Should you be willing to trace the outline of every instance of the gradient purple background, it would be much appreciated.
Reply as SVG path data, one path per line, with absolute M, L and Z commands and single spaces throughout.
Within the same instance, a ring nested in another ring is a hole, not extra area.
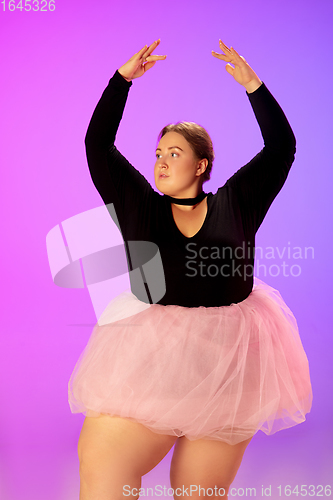
M 84 416 L 71 414 L 67 399 L 67 383 L 77 360 L 88 340 L 93 327 L 71 325 L 93 324 L 96 319 L 87 289 L 61 289 L 53 284 L 47 257 L 45 239 L 51 228 L 68 218 L 103 204 L 91 180 L 85 156 L 84 137 L 93 110 L 114 71 L 145 44 L 161 38 L 158 54 L 167 54 L 167 61 L 160 62 L 142 78 L 134 81 L 116 141 L 117 147 L 153 184 L 154 149 L 158 132 L 166 123 L 182 120 L 196 121 L 207 128 L 214 142 L 216 157 L 211 181 L 205 185 L 205 190 L 214 192 L 239 168 L 262 148 L 262 137 L 245 92 L 224 69 L 225 64 L 211 56 L 211 49 L 219 51 L 218 38 L 237 49 L 248 61 L 282 106 L 294 130 L 297 141 L 296 158 L 286 184 L 271 208 L 258 234 L 257 247 L 314 247 L 314 259 L 289 259 L 287 263 L 301 265 L 300 277 L 258 276 L 279 290 L 297 318 L 303 345 L 309 359 L 314 398 L 312 410 L 304 423 L 271 436 L 258 432 L 247 449 L 233 487 L 255 487 L 260 498 L 262 486 L 272 485 L 272 499 L 279 499 L 277 485 L 333 485 L 332 390 L 332 250 L 332 25 L 333 5 L 331 1 L 263 0 L 223 2 L 210 0 L 200 1 L 136 2 L 56 0 L 56 11 L 49 12 L 0 12 L 1 122 L 0 140 L 2 227 L 2 317 L 0 373 L 0 496 L 1 500 L 70 500 L 79 498 L 79 477 L 76 447 Z M 168 485 L 169 453 L 159 466 L 143 478 L 143 486 Z M 277 258 L 265 264 L 281 265 L 283 259 Z

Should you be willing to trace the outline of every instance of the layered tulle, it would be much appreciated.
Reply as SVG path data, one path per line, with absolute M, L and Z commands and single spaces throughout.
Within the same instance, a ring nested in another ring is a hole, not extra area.
M 174 305 L 148 305 L 141 302 L 128 290 L 110 302 L 103 314 L 105 324 L 95 326 L 91 336 L 74 369 L 69 382 L 69 402 L 72 413 L 80 412 L 91 417 L 106 414 L 125 417 L 143 424 L 155 432 L 178 436 L 184 435 L 191 440 L 202 438 L 220 440 L 233 445 L 252 436 L 260 429 L 268 435 L 303 422 L 312 405 L 312 394 L 308 361 L 299 336 L 296 320 L 278 292 L 256 278 L 253 290 L 245 301 L 228 306 L 187 308 Z

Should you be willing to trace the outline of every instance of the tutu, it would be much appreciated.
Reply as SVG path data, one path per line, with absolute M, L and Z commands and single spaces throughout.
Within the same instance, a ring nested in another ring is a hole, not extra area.
M 277 291 L 256 278 L 253 290 L 244 301 L 229 306 L 188 308 L 174 305 L 145 304 L 129 291 L 124 292 L 110 302 L 102 316 L 105 324 L 95 326 L 87 345 L 77 362 L 69 381 L 69 403 L 72 413 L 80 412 L 93 418 L 103 414 L 123 417 L 140 423 L 157 433 L 186 437 L 191 440 L 203 438 L 223 441 L 232 445 L 252 437 L 259 429 L 268 435 L 303 422 L 312 405 L 312 393 L 308 361 L 300 339 L 295 318 Z

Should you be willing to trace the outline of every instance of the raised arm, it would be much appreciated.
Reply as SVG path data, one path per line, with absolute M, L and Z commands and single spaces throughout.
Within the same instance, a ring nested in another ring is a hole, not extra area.
M 86 155 L 91 176 L 95 186 L 105 203 L 109 203 L 111 193 L 113 188 L 112 179 L 107 160 L 107 155 L 114 144 L 115 138 L 123 113 L 129 90 L 132 83 L 127 81 L 116 71 L 110 81 L 97 104 L 90 121 L 85 138 Z
M 160 59 L 165 59 L 166 56 L 151 56 L 152 52 L 160 42 L 156 41 L 148 49 L 147 45 L 137 53 L 114 74 L 102 95 L 94 111 L 88 127 L 85 139 L 86 152 L 90 173 L 94 184 L 105 203 L 116 203 L 116 211 L 123 210 L 128 200 L 135 204 L 136 197 L 143 193 L 148 189 L 152 189 L 150 185 L 142 175 L 124 158 L 114 145 L 116 135 L 133 79 L 143 75 L 149 69 Z
M 243 57 L 238 54 L 233 48 L 229 48 L 220 41 L 220 47 L 224 54 L 213 52 L 213 56 L 228 62 L 226 69 L 234 78 L 237 82 L 244 86 L 260 128 L 264 142 L 264 148 L 247 164 L 236 172 L 228 181 L 228 185 L 238 192 L 241 208 L 244 216 L 248 222 L 252 222 L 255 231 L 258 229 L 270 206 L 276 196 L 283 186 L 294 159 L 296 148 L 296 142 L 294 134 L 282 109 L 265 85 L 259 78 Z

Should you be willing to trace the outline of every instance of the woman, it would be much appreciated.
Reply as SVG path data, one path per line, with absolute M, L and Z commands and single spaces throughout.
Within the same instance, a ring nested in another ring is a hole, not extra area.
M 205 494 L 213 498 L 226 497 L 250 440 L 259 429 L 268 434 L 303 422 L 311 407 L 312 395 L 308 364 L 293 315 L 276 291 L 258 280 L 253 282 L 255 234 L 275 197 L 283 186 L 294 158 L 295 138 L 286 117 L 277 102 L 249 65 L 237 52 L 220 41 L 221 54 L 213 52 L 213 56 L 227 62 L 227 72 L 245 88 L 266 144 L 260 153 L 231 177 L 215 194 L 203 192 L 202 185 L 210 176 L 214 155 L 210 137 L 202 127 L 188 122 L 167 126 L 161 131 L 156 151 L 155 182 L 160 196 L 114 146 L 114 140 L 132 82 L 165 57 L 151 54 L 159 44 L 159 39 L 149 47 L 145 46 L 115 73 L 97 105 L 89 125 L 85 141 L 89 167 L 92 179 L 105 204 L 113 204 L 127 250 L 132 292 L 125 292 L 112 301 L 106 309 L 107 322 L 96 326 L 75 368 L 69 383 L 69 400 L 72 411 L 86 414 L 78 445 L 80 464 L 80 500 L 138 498 L 142 476 L 155 467 L 175 444 L 170 476 L 175 498 L 187 497 L 200 498 Z M 165 290 L 149 279 L 149 268 L 136 266 L 129 246 L 134 242 L 150 242 L 157 246 L 163 265 Z

